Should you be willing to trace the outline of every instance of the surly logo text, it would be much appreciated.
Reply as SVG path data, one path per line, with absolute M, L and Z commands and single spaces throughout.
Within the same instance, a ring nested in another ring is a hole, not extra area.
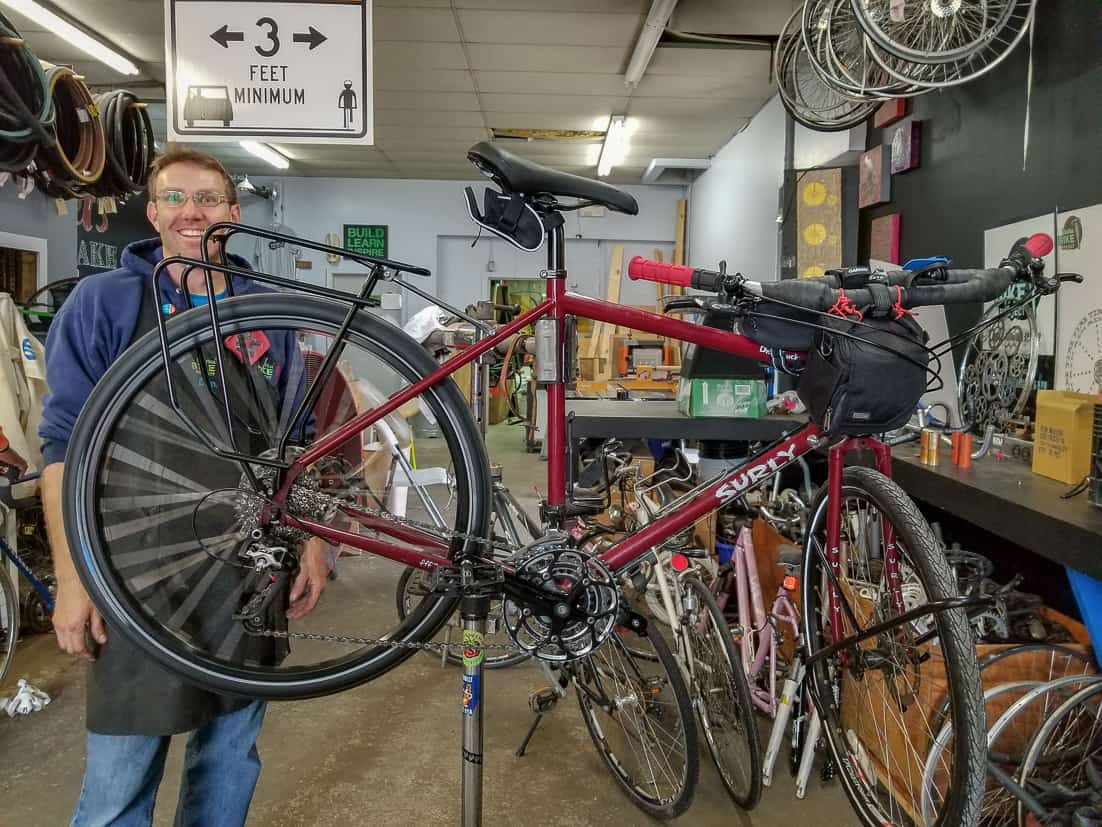
M 785 449 L 778 449 L 776 456 L 766 461 L 737 472 L 733 477 L 722 484 L 716 491 L 716 497 L 721 503 L 725 503 L 734 498 L 750 487 L 770 477 L 782 467 L 795 459 L 796 451 L 796 445 Z

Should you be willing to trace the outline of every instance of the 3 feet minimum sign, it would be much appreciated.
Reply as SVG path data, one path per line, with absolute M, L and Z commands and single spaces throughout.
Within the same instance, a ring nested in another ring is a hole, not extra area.
M 371 77 L 371 0 L 165 0 L 168 131 L 170 140 L 221 141 L 251 138 L 292 143 L 373 143 L 373 99 Z

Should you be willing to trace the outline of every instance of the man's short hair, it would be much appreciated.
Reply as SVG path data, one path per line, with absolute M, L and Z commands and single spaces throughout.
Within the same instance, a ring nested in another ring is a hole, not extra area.
M 151 163 L 148 181 L 150 198 L 155 197 L 157 176 L 165 169 L 172 165 L 180 163 L 189 163 L 220 174 L 224 181 L 228 204 L 234 204 L 238 201 L 236 187 L 232 179 L 220 161 L 212 155 L 186 147 L 177 147 L 169 149 Z

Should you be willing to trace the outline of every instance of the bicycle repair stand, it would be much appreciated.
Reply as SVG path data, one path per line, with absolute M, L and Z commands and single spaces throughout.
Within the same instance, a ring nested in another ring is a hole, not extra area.
M 490 596 L 483 594 L 462 596 L 460 610 L 462 619 L 463 665 L 462 723 L 461 820 L 463 827 L 481 827 L 482 819 L 483 779 L 483 663 L 485 655 L 483 646 L 490 605 Z

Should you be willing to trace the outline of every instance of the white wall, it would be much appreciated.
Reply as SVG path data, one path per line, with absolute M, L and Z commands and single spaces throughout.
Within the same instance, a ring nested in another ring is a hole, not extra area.
M 323 241 L 327 233 L 341 233 L 343 223 L 388 224 L 390 258 L 426 267 L 434 272 L 431 278 L 408 277 L 411 282 L 432 293 L 478 298 L 465 285 L 485 283 L 488 233 L 470 255 L 470 262 L 457 252 L 475 236 L 477 228 L 469 219 L 463 199 L 463 187 L 472 185 L 480 203 L 484 184 L 476 182 L 369 179 L 289 178 L 264 181 L 277 184 L 283 190 L 283 222 L 302 237 Z M 634 186 L 625 188 L 639 200 L 640 214 L 634 217 L 608 212 L 604 217 L 582 218 L 575 213 L 566 215 L 567 270 L 573 262 L 583 268 L 578 277 L 570 276 L 568 283 L 591 283 L 585 272 L 602 269 L 580 249 L 573 260 L 575 244 L 593 250 L 597 241 L 640 242 L 632 247 L 633 253 L 651 255 L 655 246 L 673 244 L 678 200 L 685 195 L 682 187 Z M 500 274 L 533 275 L 546 264 L 546 251 L 525 255 L 495 237 L 494 252 Z M 299 279 L 325 285 L 331 272 L 347 273 L 356 267 L 348 263 L 329 265 L 322 254 L 304 250 L 303 257 L 313 261 L 312 270 L 299 270 Z M 440 249 L 456 248 L 445 273 L 438 257 Z M 406 316 L 425 304 L 413 295 L 407 296 Z M 653 303 L 653 286 L 647 286 L 646 294 Z M 635 294 L 625 287 L 625 301 Z M 254 184 L 263 180 L 253 176 Z
M 77 276 L 77 224 L 76 201 L 67 201 L 68 214 L 61 216 L 57 215 L 54 200 L 46 197 L 37 190 L 32 191 L 26 199 L 20 200 L 16 193 L 16 186 L 10 182 L 0 188 L 0 231 L 47 239 L 48 279 L 52 281 Z
M 866 142 L 867 124 L 863 123 L 849 130 L 838 132 L 822 132 L 808 129 L 797 123 L 794 127 L 793 146 L 793 168 L 798 170 L 819 167 L 830 167 L 856 164 L 865 149 Z
M 755 116 L 747 127 L 733 138 L 715 156 L 709 169 L 690 186 L 688 222 L 688 264 L 699 267 L 715 268 L 720 260 L 726 259 L 730 272 L 740 272 L 753 280 L 766 281 L 779 279 L 777 212 L 783 177 L 785 138 L 785 121 L 783 107 L 775 95 Z

